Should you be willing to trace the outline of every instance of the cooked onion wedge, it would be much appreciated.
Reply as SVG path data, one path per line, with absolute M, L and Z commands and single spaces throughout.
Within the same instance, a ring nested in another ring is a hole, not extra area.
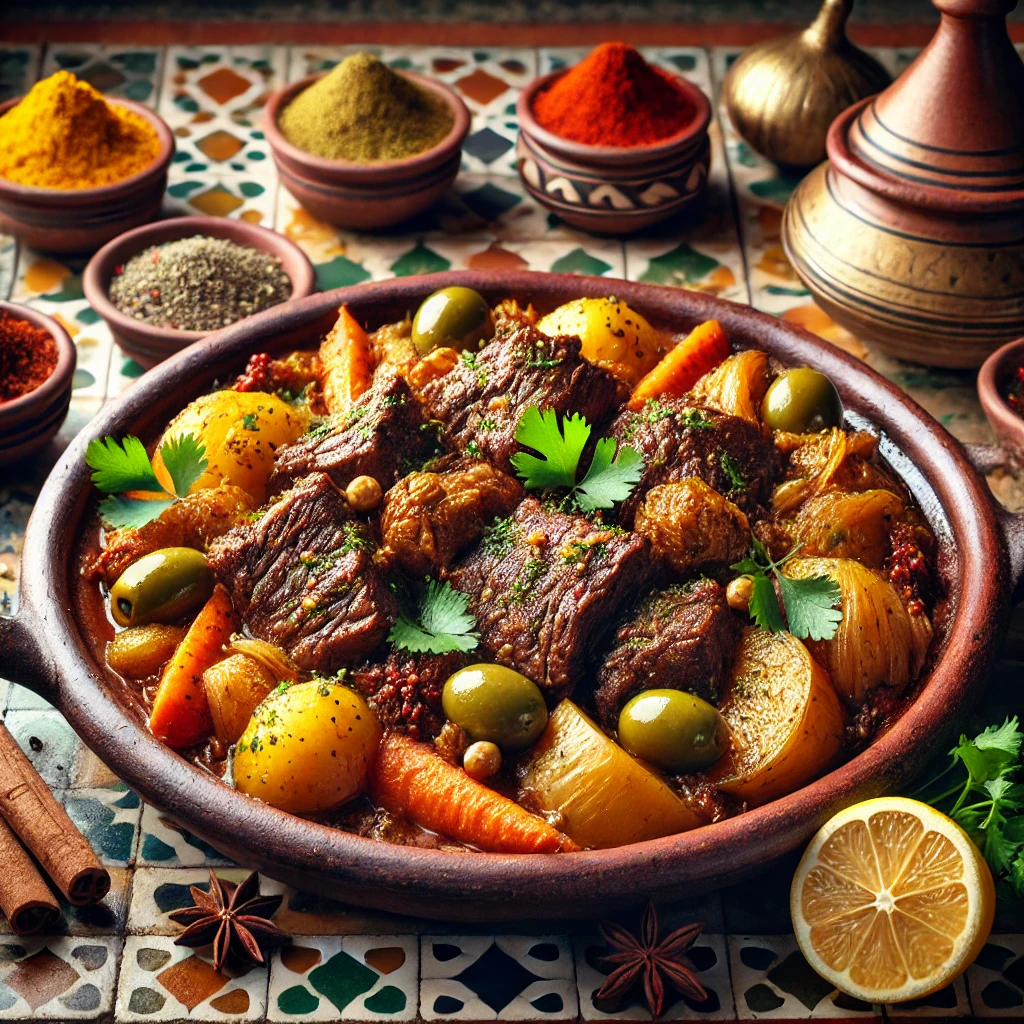
M 519 767 L 519 802 L 532 810 L 555 819 L 557 827 L 582 847 L 609 848 L 683 832 L 705 823 L 661 779 L 615 743 L 572 702 L 564 699 L 555 709 L 539 742 L 526 754 Z
M 731 731 L 730 748 L 714 767 L 709 777 L 719 788 L 757 805 L 792 791 L 820 774 L 839 752 L 843 738 L 843 712 L 827 674 L 798 639 L 786 632 L 773 633 L 750 626 L 744 633 L 729 684 L 719 710 Z
M 797 511 L 793 527 L 794 538 L 802 543 L 801 554 L 808 556 L 814 555 L 835 558 L 853 558 L 875 569 L 882 568 L 892 527 L 905 517 L 906 507 L 902 499 L 890 491 L 878 488 L 856 493 L 831 492 L 809 499 Z
M 746 350 L 730 356 L 717 367 L 699 379 L 689 395 L 699 404 L 745 420 L 757 426 L 761 425 L 761 405 L 768 387 L 768 358 L 765 352 L 757 350 Z

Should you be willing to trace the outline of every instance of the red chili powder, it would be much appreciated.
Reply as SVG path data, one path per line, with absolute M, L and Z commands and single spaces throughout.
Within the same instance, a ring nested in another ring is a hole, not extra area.
M 695 106 L 669 74 L 648 64 L 632 46 L 617 41 L 600 45 L 584 60 L 535 97 L 532 111 L 541 127 L 565 139 L 592 145 L 635 147 L 656 143 L 679 132 L 692 121 L 696 113 Z
M 57 365 L 58 355 L 56 343 L 47 331 L 0 309 L 0 403 L 16 399 L 40 386 L 50 375 Z

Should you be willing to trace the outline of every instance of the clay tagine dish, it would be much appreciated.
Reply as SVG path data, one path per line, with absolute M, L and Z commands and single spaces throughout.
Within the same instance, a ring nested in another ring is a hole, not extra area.
M 822 308 L 838 322 L 891 355 L 931 365 L 976 368 L 994 349 L 1024 333 L 1024 67 L 1007 34 L 1004 16 L 1016 6 L 1015 0 L 932 0 L 941 13 L 940 27 L 927 47 L 892 87 L 849 108 L 832 123 L 827 140 L 828 160 L 805 178 L 788 203 L 782 235 L 790 262 Z

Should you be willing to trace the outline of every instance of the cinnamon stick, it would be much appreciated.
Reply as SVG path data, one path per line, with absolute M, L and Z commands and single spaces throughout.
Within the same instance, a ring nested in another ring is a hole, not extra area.
M 96 857 L 88 842 L 75 826 L 4 725 L 0 723 L 0 814 L 38 861 L 70 903 L 80 906 L 98 902 L 108 893 L 110 885 L 109 874 Z
M 60 915 L 59 905 L 31 858 L 8 826 L 0 818 L 0 907 L 14 932 L 21 936 L 31 935 L 56 922 Z

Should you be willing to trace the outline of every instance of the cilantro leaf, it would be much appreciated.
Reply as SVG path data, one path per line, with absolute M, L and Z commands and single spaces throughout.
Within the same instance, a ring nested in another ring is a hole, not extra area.
M 830 639 L 835 634 L 842 619 L 842 611 L 836 606 L 841 600 L 841 591 L 837 583 L 827 576 L 815 576 L 802 579 L 791 579 L 779 572 L 777 576 L 790 633 L 799 638 L 808 638 L 815 641 Z
M 108 496 L 100 502 L 99 510 L 104 526 L 110 529 L 140 528 L 158 516 L 167 508 L 174 504 L 176 499 L 172 498 L 162 499 L 138 499 L 119 494 Z
M 440 654 L 455 651 L 472 651 L 477 645 L 480 637 L 474 630 L 476 623 L 474 616 L 468 612 L 469 596 L 454 589 L 448 584 L 430 580 L 419 609 L 418 619 L 412 619 L 402 611 L 389 634 L 388 640 L 397 647 L 416 653 L 426 652 Z
M 785 630 L 785 624 L 774 587 L 770 579 L 762 571 L 751 576 L 753 587 L 748 608 L 748 612 L 756 625 L 773 633 Z
M 596 445 L 594 455 L 585 477 L 579 485 L 575 496 L 577 504 L 584 513 L 599 509 L 612 509 L 616 503 L 626 499 L 640 480 L 644 469 L 644 462 L 638 451 L 630 446 L 624 446 L 615 454 L 616 444 L 614 438 L 601 438 Z
M 523 479 L 527 488 L 541 490 L 551 487 L 575 487 L 578 464 L 591 429 L 582 416 L 578 414 L 564 418 L 560 430 L 557 415 L 553 409 L 540 410 L 532 405 L 522 416 L 515 435 L 517 441 L 541 454 L 543 459 L 524 452 L 517 453 L 510 458 L 512 465 Z
M 185 497 L 194 483 L 199 479 L 206 470 L 208 465 L 205 446 L 189 432 L 170 439 L 161 446 L 160 453 L 164 464 L 172 480 L 175 494 L 179 497 Z
M 110 494 L 139 490 L 152 491 L 164 491 L 163 487 L 156 477 L 144 445 L 137 437 L 127 436 L 120 444 L 112 437 L 108 436 L 102 440 L 95 438 L 89 443 L 85 458 L 87 465 L 93 470 L 92 480 L 101 491 Z

